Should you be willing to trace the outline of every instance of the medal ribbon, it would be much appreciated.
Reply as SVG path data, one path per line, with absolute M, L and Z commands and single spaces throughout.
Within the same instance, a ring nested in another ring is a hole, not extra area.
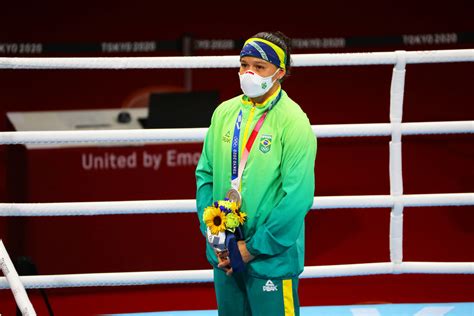
M 236 121 L 234 129 L 234 133 L 232 141 L 232 172 L 232 180 L 234 180 L 238 175 L 238 164 L 237 166 L 239 151 L 238 149 L 239 145 L 240 132 L 242 120 L 242 110 L 240 110 L 239 114 Z
M 258 133 L 264 122 L 268 113 L 278 101 L 281 96 L 281 89 L 278 96 L 274 99 L 269 107 L 262 115 L 259 119 L 254 128 L 247 142 L 245 147 L 239 164 L 237 166 L 238 156 L 238 148 L 239 144 L 240 132 L 242 120 L 242 111 L 241 109 L 237 118 L 234 130 L 234 135 L 232 143 L 232 177 L 231 186 L 236 190 L 240 191 L 240 184 L 243 172 L 247 163 L 249 154 L 253 144 L 258 134 Z

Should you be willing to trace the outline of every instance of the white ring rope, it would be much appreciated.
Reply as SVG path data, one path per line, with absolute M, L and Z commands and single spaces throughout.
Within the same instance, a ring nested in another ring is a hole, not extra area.
M 21 312 L 23 316 L 35 316 L 36 313 L 29 299 L 24 286 L 18 275 L 5 247 L 2 240 L 0 238 L 0 267 L 5 277 L 1 278 L 11 289 L 18 307 Z
M 239 56 L 200 56 L 156 57 L 100 57 L 96 58 L 84 57 L 60 58 L 39 58 L 5 57 L 0 58 L 0 69 L 167 69 L 200 68 L 233 68 L 239 66 Z M 296 54 L 292 55 L 293 66 L 298 67 L 321 66 L 377 65 L 388 64 L 395 64 L 397 60 L 397 52 L 375 52 L 371 53 L 319 54 Z M 461 50 L 412 51 L 406 51 L 406 64 L 432 63 L 461 62 L 469 62 L 474 61 L 474 49 L 465 49 Z
M 127 286 L 169 284 L 196 283 L 205 283 L 212 282 L 213 278 L 213 270 L 182 270 L 176 271 L 136 272 L 110 273 L 82 274 L 53 275 L 35 276 L 23 276 L 19 278 L 26 288 L 62 288 L 96 286 Z M 470 262 L 443 263 L 441 262 L 404 262 L 400 264 L 396 264 L 388 262 L 380 263 L 351 264 L 324 266 L 306 266 L 300 278 L 317 278 L 351 276 L 373 275 L 386 274 L 409 274 L 413 273 L 444 274 L 474 274 L 474 263 Z M 9 289 L 8 283 L 4 278 L 0 278 L 0 289 Z
M 34 131 L 12 132 L 0 132 L 0 145 L 17 144 L 47 144 L 70 143 L 135 142 L 152 142 L 156 143 L 185 142 L 203 142 L 208 128 L 184 128 L 182 129 L 158 129 L 136 130 L 99 130 L 95 131 L 91 130 L 85 131 Z M 392 124 L 388 123 L 374 123 L 372 124 L 347 124 L 313 125 L 312 128 L 315 134 L 319 138 L 346 137 L 383 136 L 391 136 Z M 442 122 L 401 123 L 402 135 L 462 134 L 470 134 L 474 133 L 474 121 L 449 121 Z
M 365 124 L 325 125 L 311 126 L 318 137 L 376 136 L 391 136 L 390 149 L 390 195 L 314 197 L 313 209 L 356 208 L 392 208 L 390 223 L 390 262 L 306 267 L 301 277 L 306 278 L 407 273 L 474 274 L 474 262 L 402 262 L 403 211 L 405 207 L 474 205 L 474 193 L 404 195 L 401 168 L 401 135 L 474 133 L 474 121 L 402 123 L 404 85 L 406 64 L 455 62 L 474 62 L 474 49 L 457 50 L 336 54 L 293 54 L 293 65 L 297 67 L 312 66 L 334 66 L 391 64 L 395 65 L 392 76 L 389 124 Z M 118 58 L 0 58 L 0 69 L 117 69 L 196 68 L 234 68 L 239 66 L 239 56 L 208 56 L 204 57 L 150 57 Z M 203 142 L 207 129 L 195 129 L 75 131 L 0 132 L 0 144 L 132 142 Z M 163 200 L 155 201 L 56 203 L 0 204 L 0 216 L 56 216 L 166 213 L 177 212 L 186 213 L 195 212 L 195 200 Z M 177 271 L 114 273 L 38 276 L 25 276 L 20 278 L 27 288 L 136 285 L 200 282 L 212 282 L 212 270 Z M 0 289 L 8 288 L 7 278 L 0 278 Z
M 138 214 L 192 213 L 196 212 L 196 203 L 194 199 L 187 200 L 148 200 L 126 201 L 96 202 L 45 203 L 0 203 L 0 216 L 84 216 Z M 401 203 L 405 207 L 453 206 L 465 206 L 474 205 L 474 193 L 460 193 L 456 194 L 427 194 L 403 195 L 398 199 L 388 195 L 343 196 L 333 196 L 315 197 L 312 208 L 314 210 L 349 208 L 389 208 L 393 207 L 395 202 Z

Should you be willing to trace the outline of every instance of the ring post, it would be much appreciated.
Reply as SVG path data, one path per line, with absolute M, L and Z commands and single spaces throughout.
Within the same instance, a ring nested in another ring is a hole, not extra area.
M 28 297 L 24 287 L 20 280 L 20 279 L 8 254 L 4 245 L 0 238 L 0 267 L 7 280 L 9 284 L 13 294 L 18 307 L 20 310 L 23 316 L 36 316 L 36 313 Z
M 391 135 L 389 164 L 390 180 L 390 189 L 391 195 L 394 201 L 392 208 L 390 220 L 390 259 L 393 264 L 394 274 L 398 271 L 403 259 L 403 204 L 401 199 L 403 194 L 402 161 L 401 125 L 403 110 L 403 100 L 404 92 L 406 57 L 406 51 L 396 51 L 397 57 L 392 76 L 390 96 L 390 119 L 392 131 Z

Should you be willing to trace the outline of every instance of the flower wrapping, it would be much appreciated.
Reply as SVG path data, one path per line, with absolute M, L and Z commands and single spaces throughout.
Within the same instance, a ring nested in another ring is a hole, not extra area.
M 241 228 L 246 219 L 246 213 L 239 210 L 236 203 L 227 199 L 223 200 L 217 201 L 210 206 L 204 209 L 203 220 L 207 227 L 207 235 L 208 241 L 214 248 L 219 255 L 225 257 L 229 257 L 231 266 L 234 272 L 240 272 L 244 270 L 245 266 L 241 256 L 236 241 L 243 240 L 243 236 Z

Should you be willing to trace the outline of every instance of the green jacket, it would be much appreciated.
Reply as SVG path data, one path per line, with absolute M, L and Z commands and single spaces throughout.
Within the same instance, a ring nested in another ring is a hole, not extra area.
M 252 147 L 242 178 L 241 188 L 242 200 L 241 210 L 247 213 L 247 219 L 244 224 L 243 231 L 249 252 L 257 257 L 246 265 L 248 273 L 256 277 L 269 278 L 285 278 L 297 276 L 304 270 L 304 217 L 313 204 L 314 190 L 314 167 L 316 152 L 316 139 L 306 115 L 296 103 L 282 90 L 278 89 L 265 103 L 255 105 L 245 96 L 239 96 L 226 101 L 219 105 L 214 112 L 204 143 L 201 157 L 196 169 L 197 191 L 196 201 L 201 232 L 206 236 L 206 227 L 202 219 L 204 209 L 214 201 L 223 200 L 231 185 L 231 141 L 233 137 L 235 121 L 242 108 L 243 114 L 240 136 L 239 160 L 241 156 L 243 139 L 245 134 L 247 139 L 259 118 L 274 100 L 279 100 L 269 112 L 265 121 Z M 217 266 L 217 260 L 212 248 L 208 243 L 206 252 L 208 260 L 212 265 Z M 281 90 L 281 99 L 276 99 Z

